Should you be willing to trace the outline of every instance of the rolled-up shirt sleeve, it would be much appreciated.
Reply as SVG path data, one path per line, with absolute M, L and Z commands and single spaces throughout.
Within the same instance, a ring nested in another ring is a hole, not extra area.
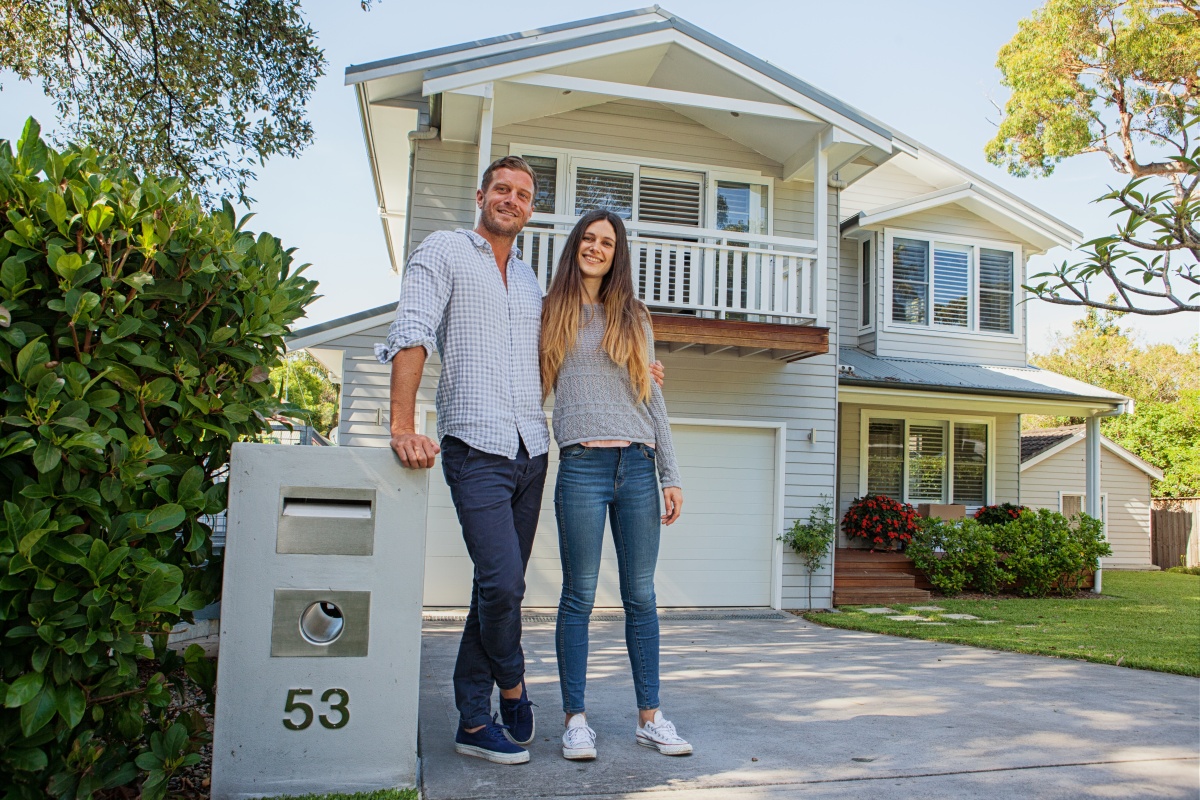
M 419 346 L 425 347 L 427 359 L 437 348 L 437 333 L 449 301 L 452 286 L 448 250 L 441 242 L 442 235 L 432 234 L 413 251 L 406 266 L 395 318 L 389 329 L 386 342 L 374 344 L 375 355 L 381 363 L 388 363 L 399 351 Z

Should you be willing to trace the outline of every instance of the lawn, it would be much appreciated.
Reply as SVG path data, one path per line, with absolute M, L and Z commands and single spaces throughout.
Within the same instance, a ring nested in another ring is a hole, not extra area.
M 828 626 L 1019 652 L 1068 658 L 1200 677 L 1200 576 L 1173 573 L 1106 571 L 1103 576 L 1103 595 L 1093 599 L 1030 599 L 1009 597 L 975 600 L 935 597 L 919 605 L 940 607 L 938 611 L 922 611 L 903 604 L 889 604 L 896 614 L 868 614 L 859 606 L 843 606 L 840 613 L 811 612 L 804 615 L 808 620 Z M 896 621 L 889 616 L 920 616 L 922 621 Z M 948 614 L 968 614 L 978 619 L 947 619 Z
M 299 796 L 288 796 L 277 798 L 275 800 L 419 800 L 418 792 L 414 789 L 393 789 L 370 792 L 346 794 L 339 793 L 323 795 L 314 794 Z

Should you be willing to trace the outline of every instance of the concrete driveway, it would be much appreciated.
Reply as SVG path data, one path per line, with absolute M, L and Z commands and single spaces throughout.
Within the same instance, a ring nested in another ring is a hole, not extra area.
M 597 612 L 592 621 L 588 692 L 589 722 L 598 733 L 598 760 L 571 763 L 560 756 L 562 718 L 553 639 L 553 615 L 533 616 L 524 625 L 529 695 L 538 706 L 538 732 L 528 765 L 500 766 L 455 754 L 452 739 L 457 719 L 450 680 L 461 624 L 449 617 L 427 617 L 423 634 L 420 730 L 424 792 L 427 800 L 474 800 L 478 798 L 636 798 L 640 800 L 827 798 L 1182 798 L 1200 798 L 1200 680 L 1069 660 L 1014 654 L 818 627 L 791 615 L 766 612 L 662 615 L 662 708 L 695 747 L 694 756 L 669 758 L 635 744 L 636 708 L 619 614 Z

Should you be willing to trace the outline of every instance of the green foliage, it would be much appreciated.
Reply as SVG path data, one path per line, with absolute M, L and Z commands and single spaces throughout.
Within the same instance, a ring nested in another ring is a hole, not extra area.
M 109 0 L 101 4 L 84 0 L 0 0 L 0 69 L 12 70 L 20 79 L 41 79 L 45 93 L 54 100 L 60 117 L 69 122 L 68 136 L 157 173 L 183 175 L 192 187 L 207 192 L 215 182 L 235 187 L 242 197 L 259 164 L 275 154 L 294 156 L 313 142 L 313 132 L 304 108 L 326 66 L 324 57 L 298 3 L 291 0 L 233 0 L 217 3 L 181 4 L 164 0 Z
M 161 795 L 167 777 L 194 755 L 204 727 L 170 700 L 187 683 L 211 688 L 214 671 L 196 647 L 180 658 L 165 650 L 167 630 L 216 597 L 220 572 L 211 560 L 210 529 L 199 519 L 225 508 L 225 485 L 219 482 L 233 441 L 258 434 L 279 407 L 266 377 L 282 356 L 285 329 L 314 297 L 315 284 L 302 277 L 276 239 L 244 231 L 229 206 L 212 215 L 175 180 L 144 179 L 87 149 L 47 147 L 31 119 L 15 149 L 0 139 L 0 403 L 0 501 L 5 506 L 0 538 L 0 775 L 8 800 L 41 797 L 81 798 L 136 780 L 139 766 L 148 772 L 145 796 Z
M 1104 154 L 1116 170 L 1133 178 L 1180 171 L 1166 158 L 1154 162 L 1150 155 L 1161 146 L 1187 156 L 1186 122 L 1200 111 L 1200 85 L 1195 78 L 1200 69 L 1200 17 L 1193 0 L 1050 0 L 1019 24 L 1018 32 L 997 54 L 1003 84 L 1011 90 L 997 134 L 985 147 L 989 160 L 1016 175 L 1049 175 L 1062 159 L 1090 151 Z
M 281 366 L 275 368 L 271 371 L 270 380 L 276 394 L 306 412 L 303 416 L 323 436 L 328 437 L 338 422 L 338 406 L 340 387 L 332 382 L 328 370 L 306 351 L 289 354 Z
M 990 525 L 971 519 L 947 521 L 932 519 L 922 520 L 920 529 L 905 551 L 939 591 L 955 594 L 969 588 L 988 593 L 1008 588 L 1029 596 L 1044 596 L 1055 591 L 1065 595 L 1073 594 L 1097 566 L 1099 557 L 1111 555 L 1111 549 L 1104 539 L 1102 522 L 1082 514 L 1069 520 L 1061 514 L 1043 509 L 1035 512 L 1027 510 L 1001 524 Z
M 1032 364 L 1134 398 L 1135 414 L 1101 419 L 1102 434 L 1164 471 L 1164 480 L 1154 482 L 1153 494 L 1164 498 L 1200 495 L 1200 341 L 1194 339 L 1184 350 L 1168 344 L 1141 346 L 1121 331 L 1118 316 L 1092 311 L 1086 319 L 1076 323 L 1072 335 L 1059 339 L 1048 353 L 1031 357 Z M 1083 419 L 1029 416 L 1023 419 L 1028 428 L 1081 423 Z
M 798 519 L 794 521 L 790 529 L 777 538 L 793 550 L 803 563 L 809 575 L 808 586 L 809 607 L 812 608 L 812 576 L 821 566 L 836 535 L 837 528 L 834 519 L 831 499 L 827 496 L 823 496 L 822 501 L 814 506 L 810 511 L 807 523 L 803 523 Z

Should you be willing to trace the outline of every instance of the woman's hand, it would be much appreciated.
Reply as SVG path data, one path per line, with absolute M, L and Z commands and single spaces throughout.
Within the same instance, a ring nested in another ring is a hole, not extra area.
M 665 375 L 664 367 L 661 361 L 656 361 L 650 364 L 650 375 L 652 379 L 660 388 L 663 386 Z
M 665 525 L 669 525 L 678 519 L 681 513 L 683 500 L 682 497 L 682 490 L 678 487 L 664 487 L 662 490 L 664 502 L 664 510 L 666 511 L 661 518 L 661 522 Z

